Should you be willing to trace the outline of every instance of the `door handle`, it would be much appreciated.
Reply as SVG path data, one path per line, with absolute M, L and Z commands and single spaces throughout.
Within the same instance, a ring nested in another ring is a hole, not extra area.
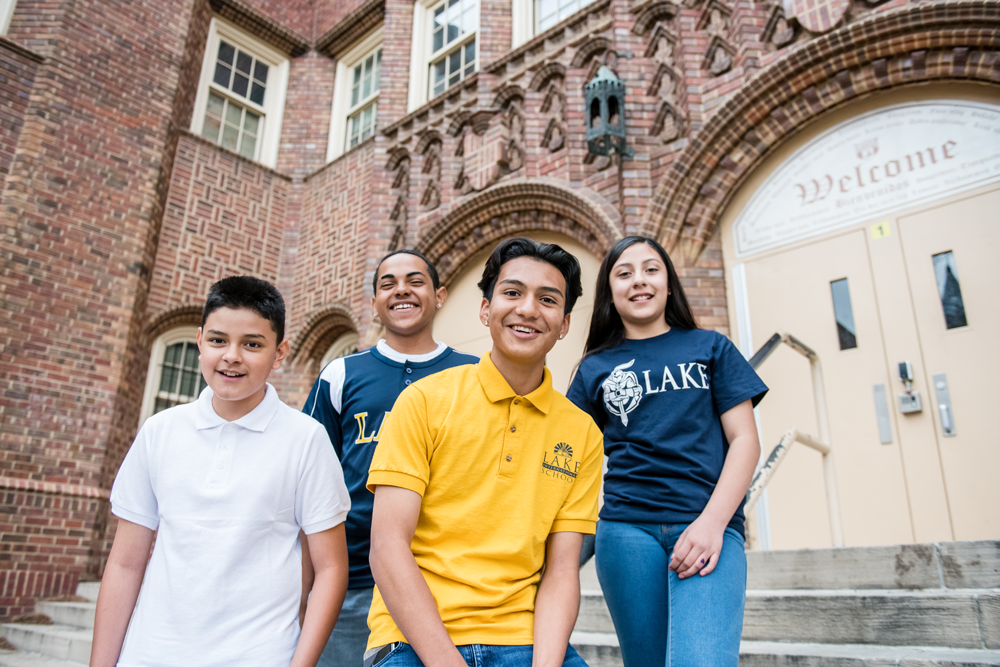
M 952 437 L 956 435 L 956 429 L 947 381 L 946 374 L 942 373 L 933 375 L 933 381 L 941 423 L 942 433 L 943 437 Z

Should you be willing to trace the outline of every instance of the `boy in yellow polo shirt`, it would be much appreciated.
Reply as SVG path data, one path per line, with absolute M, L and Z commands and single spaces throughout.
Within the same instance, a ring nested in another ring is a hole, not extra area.
M 494 348 L 476 364 L 448 369 L 413 384 L 400 395 L 387 422 L 370 469 L 368 488 L 375 493 L 370 561 L 377 586 L 368 620 L 371 631 L 365 665 L 380 667 L 534 665 L 538 667 L 586 667 L 584 661 L 568 643 L 580 602 L 578 562 L 583 535 L 594 533 L 603 453 L 602 436 L 593 420 L 552 388 L 551 374 L 543 365 L 546 355 L 569 328 L 571 309 L 582 292 L 578 260 L 557 246 L 515 237 L 499 244 L 489 259 L 479 286 L 484 292 L 480 319 L 490 330 Z

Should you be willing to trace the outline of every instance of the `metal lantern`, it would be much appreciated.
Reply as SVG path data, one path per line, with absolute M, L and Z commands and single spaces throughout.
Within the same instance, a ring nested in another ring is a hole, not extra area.
M 634 155 L 634 150 L 626 145 L 625 118 L 625 82 L 617 77 L 607 63 L 610 52 L 605 56 L 605 62 L 599 69 L 596 75 L 586 86 L 584 91 L 585 95 L 587 126 L 586 137 L 590 154 L 604 156 L 615 154 L 630 157 Z

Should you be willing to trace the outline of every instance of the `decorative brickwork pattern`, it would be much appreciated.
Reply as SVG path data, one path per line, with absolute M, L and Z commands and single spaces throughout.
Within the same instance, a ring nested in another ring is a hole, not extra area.
M 796 128 L 828 109 L 863 94 L 893 86 L 945 79 L 968 79 L 1000 84 L 1000 15 L 993 4 L 978 2 L 956 2 L 939 5 L 918 5 L 880 13 L 826 37 L 819 38 L 775 63 L 732 98 L 713 118 L 708 127 L 697 135 L 660 183 L 643 219 L 644 233 L 657 234 L 667 247 L 678 247 L 689 261 L 697 257 L 712 235 L 720 213 L 750 170 Z

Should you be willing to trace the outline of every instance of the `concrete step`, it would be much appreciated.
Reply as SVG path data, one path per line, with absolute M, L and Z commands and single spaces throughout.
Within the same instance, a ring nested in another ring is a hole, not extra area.
M 22 651 L 12 652 L 4 651 L 0 650 L 0 667 L 86 667 L 85 663 L 65 660 L 54 658 L 36 653 L 20 652 Z
M 955 591 L 895 591 L 873 590 L 845 591 L 748 591 L 742 639 L 754 641 L 814 642 L 836 644 L 868 644 L 898 646 L 932 646 L 975 649 L 1000 649 L 1000 589 Z
M 1000 588 L 1000 540 L 927 544 L 897 545 L 892 546 L 747 552 L 748 568 L 748 590 L 824 589 L 977 589 Z
M 5 624 L 0 626 L 0 632 L 19 652 L 36 652 L 48 657 L 84 663 L 89 663 L 92 641 L 92 630 L 65 625 L 41 625 Z
M 949 648 L 797 643 L 742 641 L 740 649 L 739 667 L 983 667 L 1000 665 L 1000 651 Z M 624 667 L 617 639 L 614 635 L 574 632 L 570 642 L 591 667 Z
M 777 642 L 757 642 L 743 641 L 741 645 L 739 667 L 957 667 L 975 667 L 1000 665 L 1000 651 L 926 647 L 916 647 L 828 644 L 801 644 Z
M 96 603 L 100 587 L 100 582 L 82 582 L 78 584 L 76 594 Z
M 93 630 L 96 610 L 96 602 L 63 602 L 41 601 L 36 606 L 36 611 L 50 617 L 54 623 Z

